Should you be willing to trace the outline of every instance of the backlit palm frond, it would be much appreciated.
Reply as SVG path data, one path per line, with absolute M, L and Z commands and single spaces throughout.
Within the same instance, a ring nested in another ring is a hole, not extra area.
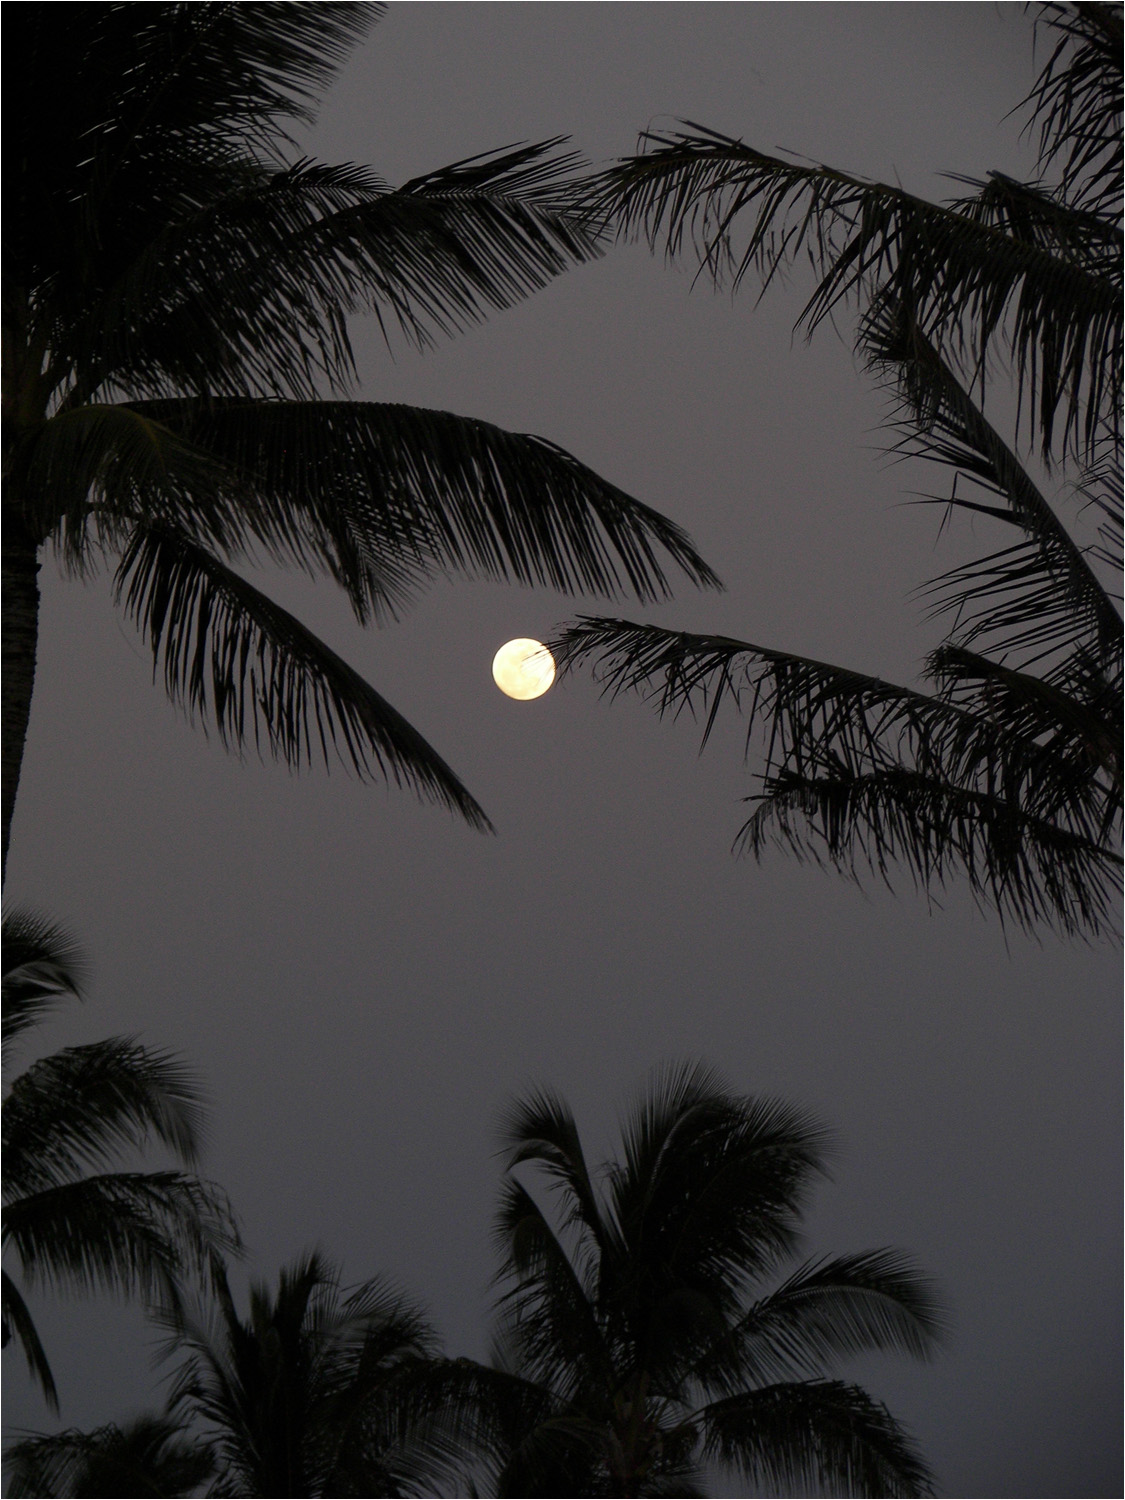
M 173 1496 L 196 1493 L 215 1475 L 214 1458 L 208 1448 L 165 1417 L 143 1416 L 121 1426 L 110 1424 L 87 1432 L 71 1428 L 55 1434 L 26 1434 L 6 1447 L 4 1457 L 10 1476 L 6 1493 L 14 1497 L 84 1495 L 147 1496 Z
M 729 1340 L 704 1361 L 699 1372 L 710 1380 L 720 1380 L 732 1391 L 740 1383 L 824 1375 L 836 1362 L 870 1352 L 901 1353 L 916 1359 L 931 1359 L 942 1337 L 946 1320 L 931 1282 L 900 1252 L 883 1250 L 823 1259 L 802 1266 L 774 1291 L 753 1304 L 740 1319 Z
M 891 886 L 893 870 L 901 867 L 921 890 L 940 890 L 956 877 L 965 878 L 976 898 L 1027 931 L 1046 925 L 1073 937 L 1115 932 L 1122 859 L 1115 852 L 1064 826 L 1028 815 L 1018 804 L 997 793 L 955 783 L 905 767 L 888 767 L 861 775 L 843 768 L 816 776 L 782 771 L 766 778 L 760 804 L 737 837 L 736 849 L 759 856 L 772 844 L 850 874 L 875 873 Z
M 577 1227 L 604 1251 L 613 1238 L 615 1226 L 607 1220 L 584 1155 L 576 1122 L 566 1103 L 550 1090 L 533 1090 L 513 1102 L 501 1116 L 499 1135 L 505 1166 L 508 1171 L 523 1162 L 531 1162 L 543 1171 L 554 1188 L 563 1195 L 566 1228 Z
M 49 1362 L 35 1327 L 34 1321 L 21 1293 L 12 1279 L 5 1270 L 2 1274 L 2 1305 L 0 1309 L 0 1323 L 2 1327 L 2 1344 L 5 1349 L 14 1336 L 22 1350 L 31 1376 L 40 1389 L 49 1407 L 58 1412 L 58 1394 Z
M 1018 385 L 1037 414 L 1040 442 L 1049 451 L 1059 416 L 1071 447 L 1088 453 L 1104 420 L 1117 426 L 1121 396 L 1121 260 L 1064 258 L 1030 237 L 1013 235 L 981 214 L 966 214 L 957 204 L 942 205 L 823 166 L 806 166 L 766 155 L 740 141 L 692 125 L 682 133 L 644 136 L 645 154 L 620 162 L 594 183 L 591 201 L 594 218 L 616 217 L 624 233 L 640 232 L 675 256 L 690 248 L 710 277 L 739 284 L 753 270 L 766 286 L 801 255 L 808 256 L 819 282 L 798 320 L 811 331 L 843 304 L 863 305 L 871 295 L 890 287 L 941 347 L 957 357 L 971 380 L 982 377 L 992 344 L 1011 345 Z
M 485 422 L 441 412 L 383 403 L 212 401 L 138 403 L 137 412 L 219 463 L 232 488 L 215 507 L 222 517 L 239 506 L 243 535 L 257 539 L 275 559 L 327 570 L 344 587 L 361 621 L 393 615 L 422 583 L 452 572 L 612 596 L 628 589 L 644 600 L 668 594 L 666 567 L 670 562 L 700 587 L 718 587 L 718 581 L 681 529 L 542 438 L 506 432 Z
M 327 763 L 334 754 L 365 778 L 384 777 L 460 814 L 472 827 L 487 829 L 487 818 L 450 769 L 415 730 L 348 665 L 287 612 L 260 593 L 225 564 L 181 532 L 138 527 L 116 574 L 118 594 L 151 646 L 170 695 L 213 724 L 225 745 L 264 748 L 296 768 L 321 755 Z
M 1090 561 L 1016 455 L 987 420 L 910 312 L 890 300 L 876 303 L 863 320 L 859 343 L 870 365 L 894 381 L 902 411 L 896 455 L 923 457 L 954 469 L 957 477 L 946 505 L 991 516 L 1020 530 L 1026 540 L 942 576 L 929 587 L 938 599 L 936 613 L 954 615 L 954 637 L 966 647 L 984 641 L 991 652 L 1018 651 L 1024 662 L 1083 647 L 1110 667 L 1121 662 L 1122 618 Z
M 587 1281 L 592 1265 L 589 1252 L 571 1255 L 529 1192 L 514 1178 L 504 1184 L 494 1227 L 494 1240 L 502 1260 L 497 1280 L 508 1285 L 498 1304 L 502 1336 L 510 1346 L 519 1374 L 546 1383 L 560 1401 L 566 1402 L 592 1383 L 600 1388 L 610 1376 L 610 1360 Z
M 16 1079 L 3 1106 L 5 1196 L 26 1194 L 67 1183 L 91 1167 L 102 1167 L 124 1150 L 137 1150 L 156 1140 L 188 1164 L 198 1155 L 202 1123 L 199 1085 L 195 1074 L 170 1054 L 143 1047 L 133 1038 L 113 1038 L 62 1050 L 36 1061 Z
M 931 1475 L 903 1428 L 880 1403 L 873 1401 L 862 1389 L 836 1380 L 777 1384 L 716 1401 L 696 1414 L 704 1433 L 703 1453 L 707 1459 L 735 1468 L 750 1483 L 787 1493 L 821 1492 L 837 1495 L 900 1497 L 928 1496 L 933 1493 Z
M 35 912 L 20 908 L 4 913 L 2 936 L 2 1011 L 3 1049 L 6 1056 L 11 1043 L 66 998 L 82 999 L 87 977 L 87 961 L 79 944 L 63 927 Z
M 138 518 L 165 525 L 190 525 L 194 534 L 211 545 L 232 550 L 244 541 L 247 531 L 240 499 L 233 492 L 231 471 L 151 411 L 139 407 L 96 403 L 59 412 L 40 425 L 14 453 L 12 482 L 29 535 L 50 538 L 65 565 L 81 573 L 98 554 L 126 542 Z
M 1121 116 L 1122 98 L 1122 7 L 1118 4 L 1085 3 L 1076 5 L 1044 4 L 1037 23 L 1054 47 L 1023 107 L 1031 107 L 1031 126 L 1038 132 L 1041 169 L 1061 163 L 1063 187 L 1068 196 L 1102 214 L 1120 208 L 1122 156 Z
M 59 1285 L 86 1293 L 99 1290 L 141 1296 L 175 1295 L 182 1274 L 204 1275 L 217 1251 L 237 1249 L 238 1242 L 226 1196 L 215 1186 L 175 1171 L 103 1174 L 31 1194 L 6 1205 L 4 1212 L 4 1242 L 18 1255 L 24 1280 L 30 1285 Z
M 169 218 L 115 268 L 102 293 L 58 343 L 81 371 L 75 394 L 85 400 L 104 381 L 133 395 L 162 396 L 176 390 L 210 388 L 218 393 L 313 397 L 322 378 L 342 390 L 354 375 L 346 315 L 367 309 L 421 347 L 478 323 L 491 312 L 511 307 L 571 267 L 600 255 L 599 238 L 571 207 L 576 155 L 556 152 L 562 138 L 462 162 L 393 190 L 367 168 L 301 160 L 275 172 L 239 161 L 211 163 L 212 191 L 207 200 Z

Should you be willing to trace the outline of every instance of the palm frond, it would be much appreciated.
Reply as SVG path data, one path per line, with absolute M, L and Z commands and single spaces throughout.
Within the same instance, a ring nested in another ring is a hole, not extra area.
M 946 1319 L 930 1279 L 922 1275 L 911 1260 L 897 1251 L 883 1250 L 821 1259 L 801 1266 L 774 1291 L 750 1306 L 732 1332 L 728 1348 L 714 1351 L 719 1358 L 705 1361 L 704 1368 L 710 1380 L 720 1373 L 729 1390 L 739 1383 L 825 1375 L 835 1362 L 871 1352 L 901 1353 L 920 1360 L 931 1359 L 943 1335 Z
M 22 1350 L 31 1376 L 40 1389 L 49 1407 L 54 1411 L 59 1410 L 58 1394 L 51 1369 L 31 1314 L 21 1293 L 7 1271 L 2 1271 L 2 1307 L 0 1311 L 2 1326 L 2 1344 L 5 1349 L 14 1335 Z
M 158 528 L 138 528 L 117 569 L 117 592 L 151 646 L 171 696 L 213 723 L 224 744 L 238 747 L 251 743 L 298 767 L 320 754 L 327 764 L 334 753 L 364 779 L 382 776 L 460 814 L 473 828 L 490 828 L 485 815 L 449 768 L 415 730 L 349 666 L 288 613 L 185 534 Z
M 1060 413 L 1066 442 L 1087 452 L 1106 419 L 1117 429 L 1121 392 L 1121 257 L 1091 265 L 1080 257 L 1064 256 L 956 204 L 942 205 L 823 166 L 806 166 L 761 153 L 743 142 L 690 124 L 684 132 L 644 135 L 645 154 L 621 161 L 594 183 L 590 209 L 596 219 L 615 218 L 624 234 L 640 233 L 675 257 L 691 249 L 710 278 L 738 285 L 754 270 L 765 288 L 800 256 L 808 256 L 819 282 L 798 320 L 811 332 L 843 304 L 859 305 L 891 289 L 936 342 L 959 358 L 971 379 L 982 379 L 993 343 L 1011 344 L 1019 387 L 1038 414 L 1040 443 L 1049 452 Z
M 90 1167 L 102 1167 L 124 1150 L 139 1150 L 152 1141 L 160 1142 L 188 1165 L 196 1160 L 201 1144 L 202 1126 L 201 1089 L 196 1075 L 171 1054 L 146 1048 L 132 1038 L 114 1038 L 62 1050 L 36 1061 L 15 1081 L 3 1107 L 3 1139 L 5 1158 L 5 1196 L 28 1194 L 72 1181 Z
M 966 879 L 976 899 L 1028 932 L 1045 925 L 1070 936 L 1096 937 L 1116 932 L 1122 856 L 1080 833 L 1028 814 L 1017 801 L 906 768 L 885 767 L 874 773 L 856 774 L 844 768 L 815 777 L 786 771 L 765 778 L 761 803 L 739 833 L 735 848 L 759 857 L 771 843 L 853 875 L 872 871 L 891 887 L 894 869 L 901 866 L 922 890 L 942 890 L 955 876 Z
M 89 1431 L 69 1429 L 53 1434 L 26 1434 L 6 1447 L 4 1457 L 11 1476 L 6 1493 L 11 1496 L 37 1496 L 98 1495 L 168 1497 L 195 1493 L 215 1475 L 214 1458 L 208 1448 L 165 1417 L 145 1415 L 122 1426 L 111 1424 Z
M 686 1293 L 697 1315 L 703 1337 L 711 1338 L 737 1310 L 743 1286 L 794 1250 L 797 1224 L 812 1178 L 824 1169 L 825 1131 L 809 1117 L 776 1101 L 738 1097 L 725 1090 L 709 1070 L 688 1066 L 659 1073 L 625 1126 L 623 1159 L 608 1172 L 609 1195 L 622 1229 L 626 1257 L 622 1269 L 631 1280 L 639 1275 L 650 1291 L 681 1300 Z M 605 1294 L 621 1296 L 621 1289 L 610 1286 Z M 677 1328 L 678 1342 L 684 1345 L 683 1328 Z
M 569 1401 L 580 1389 L 604 1385 L 610 1373 L 609 1356 L 581 1264 L 576 1264 L 542 1210 L 521 1183 L 510 1178 L 504 1183 L 493 1235 L 502 1259 L 498 1280 L 511 1284 L 498 1303 L 501 1331 L 511 1347 L 520 1374 L 545 1383 L 561 1401 Z
M 4 1241 L 18 1255 L 24 1280 L 31 1286 L 50 1284 L 86 1293 L 98 1290 L 152 1297 L 175 1292 L 183 1275 L 204 1275 L 216 1252 L 236 1250 L 239 1244 L 229 1204 L 219 1187 L 178 1172 L 104 1174 L 44 1190 L 9 1203 L 4 1210 Z
M 613 1236 L 614 1226 L 606 1220 L 582 1147 L 576 1121 L 565 1102 L 550 1090 L 532 1090 L 511 1104 L 501 1115 L 499 1132 L 502 1152 L 507 1172 L 523 1162 L 532 1162 L 541 1169 L 566 1200 L 564 1228 L 579 1227 L 600 1251 L 606 1251 Z
M 948 506 L 984 512 L 1019 529 L 1027 541 L 945 574 L 929 587 L 939 599 L 935 613 L 953 614 L 956 639 L 965 646 L 984 641 L 992 652 L 1018 650 L 1026 662 L 1082 647 L 1112 668 L 1121 661 L 1122 620 L 1089 560 L 1015 454 L 986 419 L 908 310 L 889 301 L 876 303 L 863 320 L 859 344 L 871 366 L 894 380 L 904 416 L 894 454 L 934 460 L 957 471 Z M 970 493 L 957 489 L 960 478 L 970 481 Z
M 327 569 L 346 589 L 360 619 L 392 613 L 426 580 L 451 571 L 557 589 L 615 595 L 626 588 L 643 600 L 668 595 L 664 557 L 700 587 L 719 587 L 718 580 L 679 527 L 603 479 L 553 443 L 531 435 L 512 434 L 476 419 L 392 404 L 345 402 L 210 401 L 135 403 L 134 410 L 220 464 L 230 488 L 219 513 L 241 515 L 242 535 L 255 538 L 277 559 Z
M 1122 91 L 1122 7 L 1118 4 L 1085 3 L 1076 5 L 1042 4 L 1038 23 L 1055 44 L 1031 92 L 1022 104 L 1031 110 L 1031 128 L 1037 128 L 1041 169 L 1062 163 L 1062 187 L 1069 197 L 1103 214 L 1120 207 L 1122 156 L 1121 115 Z
M 66 998 L 82 999 L 87 977 L 87 961 L 79 944 L 62 926 L 36 912 L 21 908 L 5 912 L 3 919 L 2 942 L 2 1043 L 5 1056 L 11 1043 Z
M 237 159 L 212 166 L 213 191 L 205 203 L 173 216 L 120 263 L 95 300 L 55 339 L 56 351 L 72 360 L 77 378 L 70 400 L 88 400 L 100 387 L 159 398 L 186 389 L 212 389 L 218 394 L 314 397 L 319 379 L 342 391 L 354 376 L 346 315 L 368 310 L 421 348 L 478 323 L 490 313 L 513 306 L 569 268 L 601 254 L 600 238 L 573 209 L 573 175 L 581 164 L 576 154 L 556 151 L 564 137 L 461 162 L 393 190 L 368 169 L 301 160 L 274 172 Z
M 704 1456 L 736 1469 L 751 1483 L 790 1493 L 809 1493 L 812 1486 L 834 1495 L 914 1497 L 933 1494 L 931 1475 L 902 1427 L 881 1404 L 872 1400 L 861 1388 L 839 1382 L 805 1382 L 777 1384 L 714 1402 L 696 1414 L 704 1433 Z

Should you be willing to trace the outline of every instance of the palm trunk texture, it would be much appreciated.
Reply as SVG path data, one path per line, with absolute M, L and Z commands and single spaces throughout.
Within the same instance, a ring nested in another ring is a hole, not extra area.
M 2 615 L 3 619 L 2 662 L 3 740 L 2 746 L 3 804 L 3 869 L 5 876 L 12 820 L 17 794 L 35 677 L 39 605 L 37 549 L 24 541 L 5 545 L 2 566 Z

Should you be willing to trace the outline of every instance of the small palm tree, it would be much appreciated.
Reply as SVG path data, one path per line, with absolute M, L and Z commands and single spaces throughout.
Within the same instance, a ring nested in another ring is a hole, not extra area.
M 883 1250 L 805 1263 L 767 1291 L 796 1249 L 798 1223 L 812 1181 L 823 1172 L 825 1134 L 809 1117 L 777 1103 L 733 1095 L 708 1071 L 695 1065 L 660 1075 L 626 1120 L 621 1157 L 592 1173 L 565 1103 L 549 1093 L 534 1093 L 513 1106 L 503 1131 L 508 1174 L 497 1223 L 504 1284 L 496 1368 L 477 1376 L 478 1447 L 491 1459 L 490 1492 L 502 1496 L 697 1495 L 706 1468 L 735 1469 L 753 1484 L 795 1493 L 907 1496 L 930 1494 L 927 1469 L 893 1416 L 858 1386 L 830 1377 L 835 1363 L 872 1350 L 928 1356 L 941 1326 L 930 1286 L 902 1254 Z M 519 1178 L 523 1167 L 534 1167 L 558 1200 L 550 1216 Z
M 343 589 L 360 623 L 392 619 L 429 579 L 459 573 L 612 595 L 626 588 L 644 598 L 668 590 L 660 554 L 702 584 L 716 581 L 680 530 L 547 441 L 447 413 L 345 399 L 355 381 L 347 318 L 366 310 L 419 346 L 467 327 L 601 253 L 602 240 L 572 205 L 574 159 L 556 140 L 474 157 L 392 189 L 368 169 L 296 159 L 286 125 L 310 117 L 309 104 L 383 8 L 375 4 L 89 4 L 72 12 L 64 28 L 39 4 L 13 12 L 9 40 L 22 61 L 11 93 L 4 319 L 3 853 L 5 861 L 34 683 L 41 559 L 48 550 L 79 574 L 115 558 L 114 593 L 148 640 L 168 691 L 234 746 L 259 745 L 294 765 L 337 754 L 362 776 L 386 776 L 486 827 L 484 813 L 438 754 L 355 670 L 244 576 L 258 558 L 329 576 Z
M 695 126 L 675 136 L 649 136 L 645 153 L 613 168 L 597 183 L 593 208 L 677 255 L 692 245 L 706 271 L 737 286 L 756 272 L 767 286 L 790 260 L 807 251 L 819 278 L 802 316 L 810 331 L 846 302 L 859 307 L 859 356 L 893 394 L 896 455 L 921 457 L 954 469 L 953 485 L 938 502 L 997 524 L 999 548 L 931 584 L 934 612 L 951 623 L 915 688 L 745 640 L 672 631 L 620 619 L 582 619 L 553 643 L 565 667 L 592 662 L 611 693 L 639 689 L 664 712 L 700 714 L 709 729 L 725 704 L 764 725 L 765 760 L 760 795 L 735 844 L 759 856 L 772 843 L 854 874 L 906 871 L 926 890 L 963 877 L 979 901 L 1028 930 L 1046 924 L 1069 934 L 1095 935 L 1115 925 L 1121 870 L 1122 623 L 1113 592 L 1121 565 L 1122 494 L 1120 465 L 1122 246 L 1120 194 L 1122 7 L 1091 4 L 1042 7 L 1054 47 L 1028 102 L 1040 134 L 1040 180 L 1027 185 L 995 173 L 969 195 L 941 205 L 825 167 L 788 162 Z M 1083 547 L 1064 518 L 1074 484 L 1055 498 L 984 411 L 1004 356 L 1021 411 L 1045 462 L 1078 464 L 1078 492 L 1102 522 L 1100 540 Z
M 449 1470 L 442 1442 L 428 1437 L 423 1405 L 414 1394 L 434 1351 L 434 1336 L 420 1311 L 378 1279 L 344 1291 L 335 1268 L 316 1252 L 281 1270 L 276 1292 L 260 1282 L 251 1286 L 248 1316 L 240 1316 L 224 1274 L 217 1275 L 211 1310 L 189 1315 L 181 1306 L 163 1314 L 169 1337 L 165 1352 L 180 1359 L 170 1390 L 168 1411 L 204 1438 L 220 1475 L 214 1493 L 229 1496 L 389 1496 L 432 1493 Z
M 171 1055 L 144 1047 L 132 1038 L 112 1038 L 65 1049 L 37 1060 L 15 1079 L 3 1102 L 3 1244 L 15 1253 L 24 1285 L 89 1293 L 96 1290 L 176 1300 L 185 1279 L 206 1273 L 215 1254 L 239 1246 L 227 1199 L 215 1186 L 181 1170 L 116 1171 L 123 1155 L 159 1144 L 187 1167 L 197 1160 L 201 1135 L 200 1089 L 192 1073 Z M 75 945 L 58 927 L 26 912 L 13 912 L 3 922 L 3 1042 L 5 1051 L 60 1001 L 81 996 L 82 962 Z M 17 1281 L 3 1272 L 3 1343 L 15 1336 L 48 1403 L 57 1410 L 58 1392 L 34 1321 Z

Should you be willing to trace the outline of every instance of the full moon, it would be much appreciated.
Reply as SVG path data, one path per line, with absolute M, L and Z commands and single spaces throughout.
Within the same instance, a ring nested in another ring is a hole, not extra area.
M 520 700 L 532 700 L 544 694 L 551 686 L 555 677 L 555 663 L 550 653 L 542 643 L 531 639 L 520 638 L 510 641 L 501 647 L 494 657 L 492 671 L 497 686 L 509 697 Z

